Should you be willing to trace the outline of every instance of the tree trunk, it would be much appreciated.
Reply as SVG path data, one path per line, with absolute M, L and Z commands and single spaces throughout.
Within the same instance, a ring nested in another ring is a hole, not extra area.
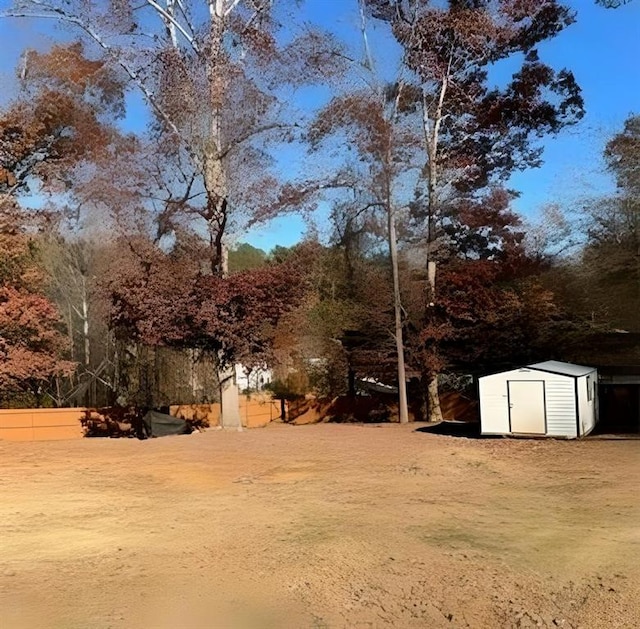
M 73 321 L 73 312 L 71 303 L 69 301 L 68 306 L 68 323 L 67 328 L 69 341 L 70 357 L 72 361 L 75 360 L 75 335 Z
M 380 155 L 384 171 L 384 183 L 383 192 L 388 224 L 388 244 L 392 269 L 395 319 L 394 332 L 397 356 L 397 371 L 399 400 L 399 421 L 403 424 L 409 422 L 408 413 L 407 391 L 405 367 L 402 313 L 398 261 L 395 213 L 392 203 L 392 174 L 394 170 L 392 166 L 391 143 L 387 143 L 386 150 Z M 374 71 L 374 64 L 369 45 L 366 24 L 366 2 L 359 0 L 359 5 L 361 25 L 361 33 L 363 40 L 365 55 L 365 67 L 370 71 Z M 385 119 L 383 94 L 380 93 L 382 108 L 382 118 Z M 394 116 L 397 112 L 398 99 L 396 102 L 396 109 Z
M 428 398 L 428 422 L 439 422 L 443 420 L 439 397 L 438 376 L 437 374 L 432 374 L 429 379 L 427 388 Z
M 227 252 L 224 245 L 224 232 L 227 220 L 227 178 L 226 165 L 222 156 L 223 147 L 222 114 L 228 79 L 226 73 L 228 65 L 226 61 L 223 42 L 225 27 L 224 0 L 209 0 L 211 22 L 210 27 L 209 69 L 208 74 L 211 104 L 210 138 L 204 156 L 204 182 L 208 200 L 205 218 L 208 224 L 211 249 L 211 269 L 214 274 L 223 277 L 227 274 Z M 218 370 L 221 410 L 220 424 L 223 429 L 242 430 L 239 408 L 239 395 L 235 375 L 235 368 L 233 364 Z
M 425 316 L 427 320 L 433 316 L 437 300 L 436 283 L 437 262 L 436 251 L 437 247 L 436 214 L 438 207 L 437 190 L 438 176 L 437 165 L 439 132 L 442 121 L 442 107 L 448 86 L 448 80 L 445 76 L 442 82 L 438 104 L 431 125 L 428 110 L 428 106 L 425 93 L 423 97 L 423 122 L 428 158 L 428 204 L 427 227 L 427 267 L 428 287 L 429 291 Z M 428 408 L 428 421 L 433 422 L 443 421 L 439 398 L 438 381 L 438 373 L 431 373 L 427 386 Z
M 236 379 L 235 366 L 232 364 L 218 370 L 218 377 L 220 385 L 220 399 L 221 409 L 220 424 L 222 428 L 241 431 L 242 426 L 239 408 L 239 393 Z M 224 247 L 222 252 L 221 269 L 226 273 L 228 266 L 228 251 Z
M 427 391 L 427 418 L 429 422 L 439 422 L 443 420 L 439 398 L 438 373 L 430 373 L 428 378 Z M 427 265 L 429 289 L 428 301 L 426 315 L 427 320 L 433 315 L 436 297 L 436 272 L 437 266 L 435 260 L 429 259 Z M 433 243 L 429 240 L 428 245 L 428 252 Z M 432 351 L 437 352 L 437 348 Z
M 231 366 L 226 368 L 219 370 L 221 411 L 220 424 L 223 429 L 242 431 L 242 426 L 239 408 L 239 394 L 235 376 L 235 368 Z
M 86 283 L 86 279 L 83 275 L 82 280 L 82 316 L 83 330 L 84 352 L 84 361 L 86 369 L 90 369 L 91 353 L 89 327 L 89 310 Z
M 222 125 L 222 113 L 225 103 L 228 80 L 228 62 L 224 49 L 225 20 L 223 0 L 210 1 L 211 18 L 208 69 L 209 95 L 211 108 L 209 126 L 209 138 L 204 150 L 203 159 L 204 184 L 207 197 L 207 206 L 204 212 L 209 231 L 211 263 L 212 274 L 224 276 L 223 249 L 223 239 L 227 222 L 228 200 L 227 172 L 223 150 L 224 139 Z
M 428 293 L 427 306 L 425 316 L 427 320 L 433 317 L 436 301 L 436 283 L 437 263 L 435 257 L 435 228 L 434 223 L 435 201 L 435 168 L 430 168 L 429 194 L 427 254 L 427 261 Z M 430 422 L 439 422 L 443 419 L 439 400 L 438 373 L 430 373 L 428 377 L 427 390 L 427 420 Z M 437 347 L 431 351 L 437 352 Z
M 202 387 L 200 381 L 197 366 L 199 359 L 199 353 L 197 349 L 191 349 L 187 351 L 187 355 L 189 358 L 189 382 L 191 390 L 191 398 L 193 403 L 198 403 L 200 396 L 199 394 Z
M 403 335 L 402 312 L 399 278 L 397 247 L 397 241 L 395 221 L 395 215 L 392 207 L 387 202 L 388 228 L 389 246 L 393 278 L 394 302 L 395 324 L 395 336 L 397 355 L 397 365 L 399 400 L 399 419 L 400 423 L 408 423 L 408 411 L 405 368 Z

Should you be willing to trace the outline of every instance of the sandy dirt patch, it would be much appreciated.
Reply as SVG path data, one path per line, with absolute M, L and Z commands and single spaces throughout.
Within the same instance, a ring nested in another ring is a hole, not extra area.
M 159 629 L 260 628 L 497 627 L 630 628 L 640 626 L 640 441 L 555 441 L 455 438 L 419 432 L 415 425 L 322 425 L 297 427 L 276 425 L 240 433 L 215 432 L 145 441 L 100 439 L 64 442 L 0 443 L 0 626 L 4 629 Z

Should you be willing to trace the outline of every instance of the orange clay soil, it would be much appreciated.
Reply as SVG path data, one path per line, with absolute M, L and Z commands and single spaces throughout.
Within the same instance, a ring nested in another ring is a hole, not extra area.
M 98 439 L 63 442 L 17 443 L 0 442 L 0 628 L 5 629 L 189 629 L 439 627 L 500 628 L 504 627 L 629 628 L 640 626 L 640 441 L 558 441 L 455 438 L 416 431 L 417 425 L 320 425 L 295 427 L 279 425 L 237 433 L 217 431 L 147 441 Z

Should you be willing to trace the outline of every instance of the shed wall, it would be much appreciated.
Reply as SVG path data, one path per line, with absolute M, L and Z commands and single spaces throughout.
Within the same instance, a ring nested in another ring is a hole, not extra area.
M 519 369 L 487 376 L 479 379 L 479 387 L 481 422 L 481 429 L 483 434 L 510 434 L 509 415 L 508 388 L 508 381 L 528 381 L 535 380 L 544 382 L 546 405 L 547 435 L 552 436 L 576 438 L 576 422 L 575 379 L 569 376 L 530 369 Z
M 597 419 L 597 370 L 591 373 L 578 379 L 578 398 L 580 413 L 580 436 L 584 436 L 591 432 L 595 426 Z
M 545 379 L 546 393 L 547 434 L 551 436 L 576 438 L 577 434 L 576 414 L 577 410 L 575 394 L 575 379 L 568 376 L 556 376 L 558 377 Z M 555 374 L 546 374 L 550 376 L 555 376 Z

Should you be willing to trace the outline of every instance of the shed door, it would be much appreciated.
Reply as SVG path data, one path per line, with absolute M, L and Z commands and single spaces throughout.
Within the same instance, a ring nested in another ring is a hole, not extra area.
M 546 434 L 544 386 L 544 381 L 508 381 L 511 432 L 515 433 L 536 434 Z

